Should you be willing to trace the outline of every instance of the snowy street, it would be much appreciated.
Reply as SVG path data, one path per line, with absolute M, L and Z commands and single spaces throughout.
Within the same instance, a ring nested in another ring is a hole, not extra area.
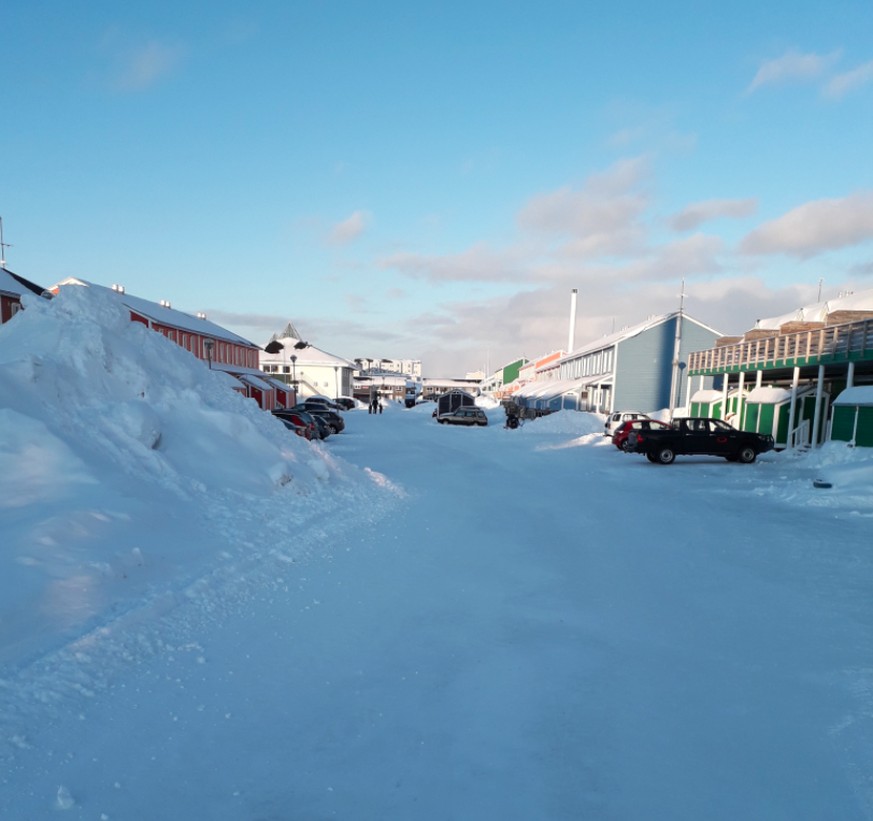
M 507 432 L 496 409 L 486 430 L 437 426 L 427 405 L 411 411 L 390 407 L 383 416 L 347 413 L 347 432 L 322 446 L 337 457 L 381 474 L 400 488 L 396 500 L 370 522 L 353 509 L 323 525 L 318 546 L 293 564 L 275 555 L 239 578 L 230 578 L 127 627 L 142 649 L 107 658 L 105 680 L 65 694 L 62 707 L 33 711 L 5 760 L 0 816 L 20 819 L 67 818 L 292 819 L 870 818 L 873 811 L 869 761 L 873 760 L 873 604 L 870 599 L 869 509 L 853 515 L 817 495 L 797 458 L 774 454 L 749 467 L 689 456 L 666 468 L 614 450 L 600 434 L 601 417 L 564 413 Z

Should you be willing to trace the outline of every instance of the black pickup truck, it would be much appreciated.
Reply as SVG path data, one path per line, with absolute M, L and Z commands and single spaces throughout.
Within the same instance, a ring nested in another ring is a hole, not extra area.
M 774 440 L 772 436 L 737 430 L 722 420 L 702 417 L 675 419 L 669 429 L 656 429 L 633 432 L 628 437 L 628 452 L 643 453 L 651 463 L 671 464 L 677 455 L 689 455 L 694 454 L 720 456 L 732 461 L 752 464 L 760 453 L 774 449 Z

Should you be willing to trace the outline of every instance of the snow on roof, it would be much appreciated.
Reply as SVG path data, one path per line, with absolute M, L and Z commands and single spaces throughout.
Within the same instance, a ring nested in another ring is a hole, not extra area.
M 581 379 L 573 379 L 569 380 L 555 380 L 535 382 L 531 382 L 525 385 L 518 390 L 515 395 L 534 398 L 552 398 L 581 388 L 583 383 Z
M 267 377 L 260 369 L 226 363 L 212 362 L 211 369 L 217 371 L 224 371 L 235 377 L 246 375 L 256 377 L 263 380 Z
M 779 316 L 758 320 L 755 325 L 755 329 L 778 330 L 783 324 L 794 321 L 824 322 L 829 314 L 839 310 L 860 311 L 873 311 L 873 288 L 855 294 L 850 294 L 830 300 L 814 303 L 797 309 Z
M 777 404 L 789 400 L 791 396 L 791 391 L 787 389 L 770 386 L 765 386 L 756 388 L 749 392 L 746 401 L 758 404 Z
M 43 288 L 16 274 L 4 267 L 0 267 L 0 292 L 20 296 L 29 293 L 40 295 L 44 292 Z
M 271 376 L 264 375 L 261 378 L 273 388 L 289 392 L 293 392 L 293 387 L 279 379 Z
M 129 309 L 146 317 L 160 324 L 221 340 L 253 348 L 259 347 L 252 342 L 204 318 L 191 315 L 171 307 L 104 286 L 95 284 L 77 277 L 69 277 L 52 286 L 53 290 L 63 286 L 76 285 L 94 288 L 117 296 Z
M 264 391 L 268 391 L 272 390 L 272 386 L 266 381 L 258 376 L 255 376 L 249 373 L 243 373 L 238 376 L 239 380 L 257 389 Z
M 334 355 L 307 343 L 303 343 L 304 347 L 298 349 L 294 346 L 303 341 L 298 337 L 286 336 L 278 337 L 274 336 L 269 342 L 278 342 L 284 349 L 273 355 L 262 350 L 260 357 L 261 363 L 280 364 L 289 365 L 291 355 L 297 356 L 296 363 L 298 367 L 306 365 L 314 365 L 348 367 L 354 367 L 354 363 L 341 357 Z M 293 327 L 289 323 L 283 334 Z
M 658 326 L 672 319 L 678 315 L 678 310 L 670 313 L 651 317 L 638 324 L 600 338 L 575 349 L 564 356 L 561 361 L 568 361 L 585 354 L 609 348 L 634 337 L 650 329 Z M 691 317 L 683 312 L 682 317 L 684 321 L 689 321 L 711 332 L 716 336 L 721 336 L 720 332 Z
M 707 389 L 702 389 L 695 392 L 692 396 L 690 401 L 695 402 L 709 403 L 721 400 L 723 397 L 722 391 Z
M 873 385 L 865 385 L 848 388 L 841 392 L 834 402 L 835 405 L 862 406 L 873 406 Z

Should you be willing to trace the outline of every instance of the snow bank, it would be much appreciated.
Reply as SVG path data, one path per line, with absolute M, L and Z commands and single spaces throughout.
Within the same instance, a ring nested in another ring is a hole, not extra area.
M 373 519 L 392 507 L 397 489 L 333 456 L 327 448 L 293 435 L 277 420 L 228 387 L 227 378 L 159 334 L 134 321 L 113 293 L 70 285 L 51 301 L 26 297 L 25 310 L 0 328 L 0 518 L 4 544 L 0 557 L 0 661 L 33 658 L 130 609 L 144 606 L 155 578 L 181 592 L 217 563 L 233 564 L 234 572 L 269 555 L 302 556 L 329 528 L 352 527 L 352 521 L 335 513 L 360 504 Z
M 566 410 L 557 412 L 531 420 L 525 420 L 519 430 L 526 434 L 568 434 L 576 436 L 582 436 L 595 433 L 603 435 L 606 416 L 601 414 Z

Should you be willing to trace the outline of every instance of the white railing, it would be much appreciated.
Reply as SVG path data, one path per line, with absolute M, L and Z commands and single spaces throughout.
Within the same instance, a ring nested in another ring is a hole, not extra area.
M 810 420 L 803 420 L 793 431 L 789 432 L 787 446 L 792 449 L 801 446 L 810 444 Z
M 691 353 L 688 362 L 689 370 L 693 372 L 700 371 L 724 370 L 734 367 L 765 366 L 780 361 L 803 359 L 816 359 L 826 356 L 847 357 L 851 354 L 873 352 L 873 320 L 864 320 L 819 329 L 782 335 L 776 333 L 769 337 L 739 342 L 729 345 Z

